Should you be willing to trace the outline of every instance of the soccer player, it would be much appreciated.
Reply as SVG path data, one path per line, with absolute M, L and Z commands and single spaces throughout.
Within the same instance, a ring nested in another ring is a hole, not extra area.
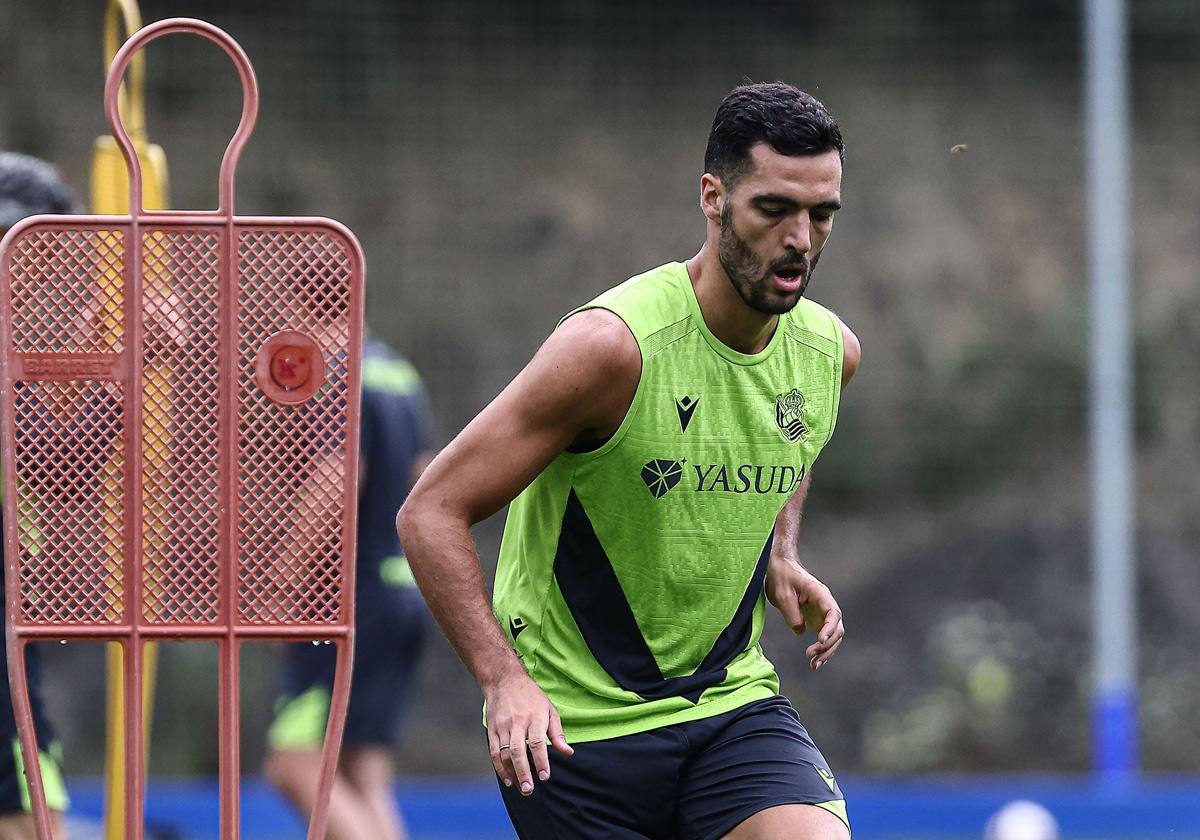
M 844 148 L 839 126 L 820 102 L 786 83 L 738 86 L 721 102 L 709 136 L 699 194 L 707 232 L 698 254 L 633 277 L 566 316 L 523 371 L 432 463 L 398 515 L 397 526 L 418 583 L 435 617 L 484 692 L 487 739 L 508 812 L 521 838 L 702 838 L 844 840 L 850 835 L 843 797 L 831 770 L 779 689 L 778 677 L 759 644 L 767 598 L 795 631 L 818 634 L 804 652 L 814 671 L 833 657 L 844 635 L 841 613 L 830 591 L 800 564 L 796 538 L 814 461 L 832 433 L 842 391 L 860 362 L 859 342 L 837 316 L 803 296 L 839 209 Z M 490 608 L 469 528 L 511 501 Z
M 413 582 L 393 525 L 393 515 L 430 459 L 426 398 L 416 369 L 381 342 L 368 338 L 363 352 L 360 445 L 355 657 L 342 754 L 334 783 L 328 819 L 328 835 L 331 840 L 402 840 L 407 834 L 394 798 L 391 750 L 397 739 L 403 703 L 410 693 L 428 621 L 427 611 Z M 269 732 L 266 773 L 271 782 L 307 817 L 314 807 L 335 665 L 335 647 L 300 644 L 288 646 L 278 715 Z
M 62 180 L 54 166 L 35 158 L 11 152 L 0 152 L 0 238 L 19 221 L 27 216 L 46 213 L 60 214 L 78 212 L 75 196 Z M 7 651 L 6 647 L 6 680 L 0 692 L 0 738 L 3 742 L 0 752 L 0 838 L 7 840 L 35 840 L 36 834 L 10 693 L 7 684 Z M 31 707 L 37 735 L 42 776 L 54 838 L 64 838 L 63 816 L 68 800 L 61 770 L 61 749 L 46 714 L 40 688 L 40 658 L 37 644 L 27 647 L 26 660 Z M 4 602 L 4 576 L 0 574 L 0 604 Z M 0 556 L 4 546 L 0 542 Z

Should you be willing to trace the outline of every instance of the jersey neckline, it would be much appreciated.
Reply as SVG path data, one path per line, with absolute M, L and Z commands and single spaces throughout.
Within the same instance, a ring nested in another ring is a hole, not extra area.
M 713 334 L 706 322 L 698 301 L 686 264 L 682 262 L 673 262 L 670 267 L 676 279 L 683 287 L 683 291 L 687 299 L 689 309 L 701 333 L 711 348 L 723 358 L 732 363 L 745 366 L 755 365 L 767 360 L 781 341 L 785 330 L 784 320 L 789 313 L 780 313 L 774 333 L 764 348 L 756 354 L 745 354 L 730 347 Z

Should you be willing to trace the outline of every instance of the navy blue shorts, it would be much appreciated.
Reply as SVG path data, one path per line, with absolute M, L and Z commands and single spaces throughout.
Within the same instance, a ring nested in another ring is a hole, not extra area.
M 364 603 L 358 611 L 355 636 L 355 659 L 343 742 L 347 746 L 391 746 L 397 742 L 404 708 L 410 693 L 429 624 L 428 610 L 415 587 L 393 592 L 383 604 Z M 268 734 L 268 744 L 275 749 L 319 749 L 324 738 L 336 662 L 336 646 L 299 643 L 287 645 L 280 696 L 276 703 L 276 717 Z
M 68 803 L 61 768 L 61 750 L 49 721 L 45 713 L 40 684 L 40 656 L 37 644 L 26 647 L 26 669 L 32 713 L 39 748 L 43 785 L 50 810 L 65 810 Z M 30 810 L 27 785 L 10 691 L 6 678 L 4 686 L 0 686 L 0 816 Z M 0 599 L 4 594 L 0 586 Z M 7 675 L 7 650 L 5 659 Z
M 827 764 L 787 700 L 779 696 L 751 703 L 725 714 L 612 739 L 574 744 L 575 754 L 568 758 L 550 749 L 551 779 L 536 782 L 533 794 L 524 798 L 516 787 L 499 786 L 512 823 L 523 840 L 716 840 L 759 811 L 783 804 L 810 804 L 825 808 L 847 822 L 844 798 Z

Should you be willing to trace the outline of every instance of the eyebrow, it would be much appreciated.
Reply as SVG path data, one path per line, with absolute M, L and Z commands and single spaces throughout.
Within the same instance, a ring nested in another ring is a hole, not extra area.
M 767 193 L 754 196 L 752 200 L 755 204 L 777 204 L 796 209 L 802 206 L 799 202 L 789 196 L 780 194 Z M 841 209 L 842 205 L 840 201 L 835 199 L 831 199 L 814 205 L 809 209 L 835 211 Z

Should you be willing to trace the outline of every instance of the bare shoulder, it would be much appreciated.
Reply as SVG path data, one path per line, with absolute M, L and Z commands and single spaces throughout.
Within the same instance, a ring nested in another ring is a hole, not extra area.
M 857 370 L 861 360 L 861 346 L 859 340 L 855 334 L 841 318 L 835 315 L 838 319 L 842 333 L 844 348 L 842 376 L 841 386 L 843 389 L 847 386 Z
M 630 367 L 640 371 L 641 357 L 637 342 L 628 326 L 618 315 L 607 309 L 595 308 L 582 311 L 566 319 L 551 335 L 545 344 L 546 348 L 554 347 L 554 352 L 579 357 L 591 366 L 603 369 L 610 374 Z
M 555 383 L 551 390 L 560 401 L 571 403 L 560 407 L 577 416 L 581 425 L 580 442 L 607 437 L 619 427 L 633 399 L 641 373 L 641 353 L 636 340 L 625 322 L 613 312 L 603 309 L 588 309 L 569 317 L 551 334 L 526 369 L 544 383 L 550 381 Z
M 618 428 L 632 400 L 640 375 L 640 353 L 635 339 L 621 319 L 609 312 L 589 309 L 566 320 L 547 339 L 523 369 L 434 460 L 415 487 L 406 508 L 456 512 L 473 524 L 491 515 L 517 496 L 552 460 L 568 447 L 603 440 Z

